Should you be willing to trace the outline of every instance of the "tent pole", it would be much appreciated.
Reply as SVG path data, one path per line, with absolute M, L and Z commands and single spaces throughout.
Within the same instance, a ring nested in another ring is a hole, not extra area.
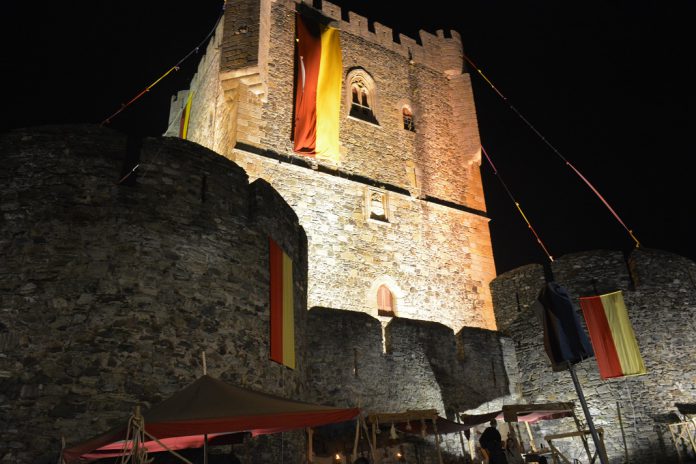
M 595 428 L 580 384 L 576 374 L 575 369 L 573 364 L 569 364 L 569 370 L 577 393 L 583 409 L 584 414 L 586 418 L 588 427 L 590 430 L 601 464 L 609 464 L 603 444 L 601 441 Z
M 437 451 L 438 458 L 438 462 L 439 464 L 443 464 L 441 449 L 439 434 L 437 430 L 436 419 L 435 417 L 433 420 L 432 418 L 433 424 L 433 429 L 435 436 Z
M 537 452 L 537 448 L 534 439 L 530 426 L 528 422 L 525 422 L 526 428 L 528 435 L 530 443 L 530 446 L 531 450 L 535 453 Z
M 208 464 L 208 435 L 206 434 L 204 434 L 204 464 Z
M 357 460 L 357 455 L 359 442 L 360 432 L 360 417 L 356 420 L 356 424 L 355 435 L 354 444 L 351 456 L 351 463 Z
M 377 443 L 377 423 L 373 421 L 372 426 L 372 437 L 373 441 L 372 445 L 373 453 L 373 459 L 375 463 L 378 463 L 382 461 L 381 456 L 377 451 L 378 448 Z
M 311 427 L 307 427 L 306 432 L 307 430 L 307 448 L 308 446 L 307 453 L 307 462 L 311 464 L 312 462 L 313 464 L 313 430 Z
M 588 458 L 588 462 L 592 462 L 593 461 L 593 457 L 590 450 L 586 435 L 583 432 L 580 436 L 587 454 Z M 578 432 L 582 432 L 583 428 L 580 423 L 574 411 L 573 412 L 573 418 L 576 425 L 576 429 Z
M 513 435 L 516 433 L 517 438 L 520 449 L 523 454 L 525 452 L 525 450 L 520 430 L 519 426 L 519 422 L 515 422 L 514 424 Z
M 463 434 L 461 430 L 459 430 L 459 437 L 463 455 L 466 455 L 466 449 L 464 443 L 464 439 Z M 455 418 L 457 423 L 459 424 L 460 422 L 460 418 L 458 413 L 455 413 Z
M 167 451 L 172 454 L 178 458 L 183 462 L 187 464 L 193 464 L 192 462 L 188 460 L 178 453 L 176 451 L 172 450 L 157 438 L 145 431 L 142 432 L 148 437 L 156 442 L 161 446 Z
M 620 402 L 618 401 L 616 402 L 617 406 L 617 413 L 623 442 L 625 454 L 625 462 L 629 464 L 629 459 L 626 438 L 625 433 L 623 425 Z

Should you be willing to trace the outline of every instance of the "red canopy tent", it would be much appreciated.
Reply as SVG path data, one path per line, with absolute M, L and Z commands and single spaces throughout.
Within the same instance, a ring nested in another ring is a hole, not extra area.
M 148 436 L 157 438 L 143 443 L 149 452 L 201 447 L 205 439 L 223 440 L 235 433 L 249 432 L 254 436 L 348 421 L 356 417 L 361 411 L 357 408 L 337 408 L 289 400 L 280 397 L 232 386 L 205 374 L 190 385 L 144 413 L 144 429 Z M 64 462 L 68 464 L 102 458 L 120 456 L 130 448 L 124 440 L 127 435 L 129 426 L 125 424 L 104 434 L 64 449 L 62 455 Z

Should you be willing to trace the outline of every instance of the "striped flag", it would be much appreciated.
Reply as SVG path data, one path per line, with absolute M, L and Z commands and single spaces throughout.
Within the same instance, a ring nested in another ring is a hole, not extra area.
M 604 295 L 580 298 L 580 303 L 590 336 L 600 373 L 602 379 L 625 376 L 645 374 L 646 371 L 624 301 L 621 290 Z
M 339 121 L 341 90 L 341 82 L 343 70 L 339 31 L 334 28 L 323 25 L 297 14 L 296 19 L 296 63 L 294 149 L 297 153 L 337 161 L 339 156 Z
M 293 290 L 293 264 L 291 259 L 279 246 L 273 239 L 269 239 L 270 247 L 270 359 L 293 369 L 295 368 L 294 307 Z

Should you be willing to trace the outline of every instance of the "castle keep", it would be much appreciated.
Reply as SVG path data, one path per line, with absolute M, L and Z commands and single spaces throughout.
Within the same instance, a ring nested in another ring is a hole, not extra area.
M 465 327 L 495 328 L 488 285 L 495 272 L 480 175 L 480 144 L 469 75 L 464 71 L 460 36 L 456 32 L 431 34 L 422 30 L 418 41 L 400 34 L 396 41 L 392 30 L 351 12 L 344 18 L 340 8 L 324 0 L 320 12 L 290 0 L 243 0 L 228 2 L 221 22 L 190 87 L 173 98 L 168 135 L 179 135 L 182 118 L 188 118 L 187 139 L 210 148 L 237 163 L 250 177 L 266 179 L 296 212 L 308 238 L 309 268 L 308 307 L 329 307 L 365 312 L 377 317 L 379 313 L 407 318 L 440 322 L 456 330 Z M 322 17 L 330 26 L 339 29 L 343 63 L 339 125 L 340 155 L 333 161 L 299 155 L 293 152 L 295 49 L 295 25 L 297 13 Z M 190 114 L 184 110 L 190 97 Z M 357 102 L 352 92 L 361 91 Z

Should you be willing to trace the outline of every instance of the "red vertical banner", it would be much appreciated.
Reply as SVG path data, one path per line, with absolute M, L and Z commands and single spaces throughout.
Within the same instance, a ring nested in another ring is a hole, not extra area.
M 296 32 L 297 36 L 296 47 L 297 70 L 296 81 L 294 146 L 295 152 L 314 156 L 316 147 L 316 111 L 317 89 L 321 56 L 321 33 L 318 24 L 312 21 L 306 21 L 300 15 L 296 15 Z
M 580 298 L 580 303 L 593 346 L 601 377 L 605 379 L 615 377 L 646 374 L 646 370 L 628 314 L 621 290 L 611 293 L 597 296 Z
M 291 368 L 295 369 L 294 323 L 293 272 L 291 259 L 278 245 L 275 241 L 269 238 L 270 278 L 270 359 Z

